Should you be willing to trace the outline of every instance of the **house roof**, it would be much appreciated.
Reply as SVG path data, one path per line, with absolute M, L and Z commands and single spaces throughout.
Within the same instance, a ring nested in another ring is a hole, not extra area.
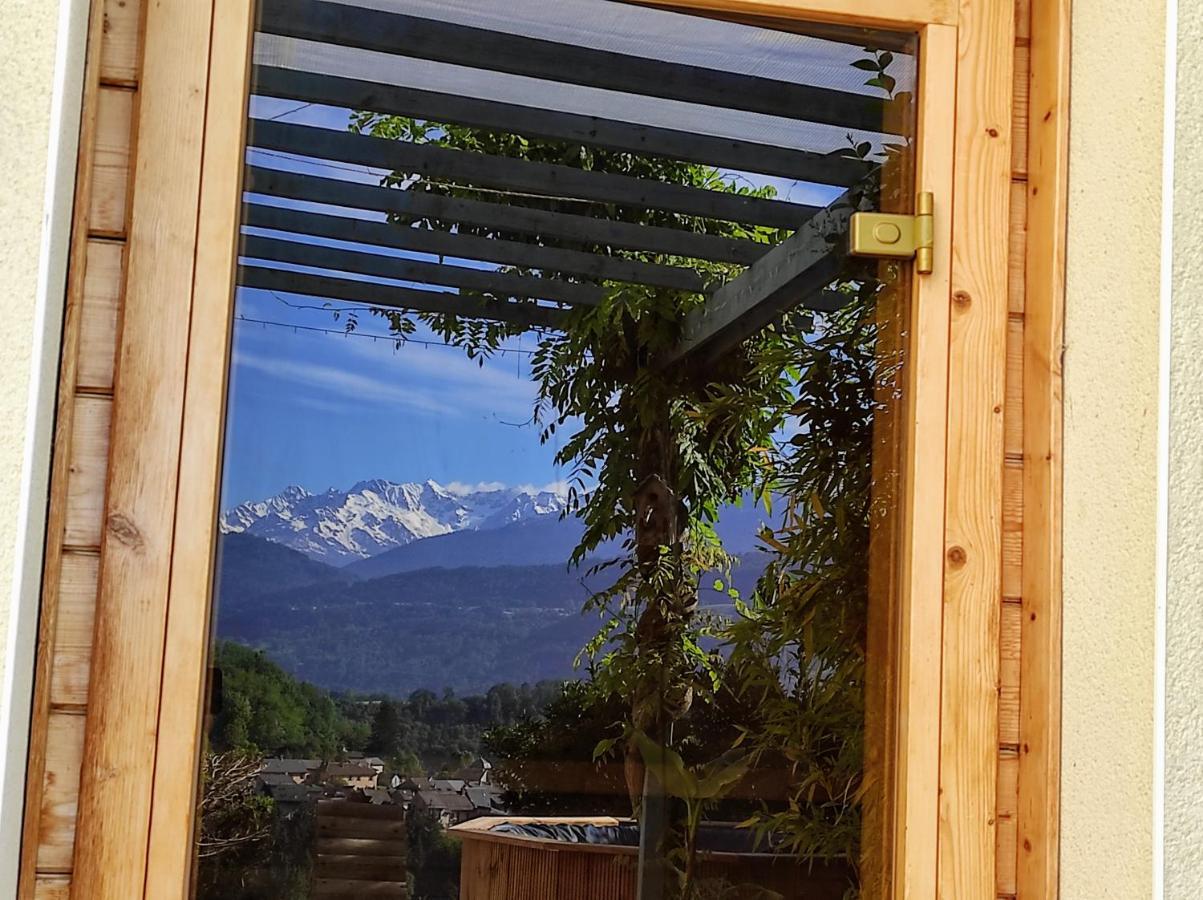
M 465 788 L 464 794 L 472 803 L 474 808 L 479 809 L 493 809 L 495 805 L 495 800 L 499 797 L 499 793 L 491 788 L 486 786 L 470 786 Z
M 302 774 L 320 768 L 322 760 L 312 759 L 268 758 L 263 761 L 261 773 L 276 774 Z
M 330 763 L 324 768 L 325 777 L 373 777 L 377 775 L 376 770 L 369 766 L 356 763 Z
M 461 779 L 432 779 L 431 784 L 432 790 L 439 791 L 459 792 L 463 791 L 466 786 L 466 782 Z
M 455 812 L 459 811 L 470 812 L 476 809 L 472 801 L 465 795 L 448 791 L 428 790 L 418 791 L 417 798 L 420 805 L 428 809 Z

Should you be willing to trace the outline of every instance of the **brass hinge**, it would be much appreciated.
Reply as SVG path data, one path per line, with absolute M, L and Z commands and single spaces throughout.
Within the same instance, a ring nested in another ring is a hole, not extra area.
M 850 227 L 850 254 L 856 256 L 902 258 L 916 258 L 916 272 L 923 274 L 932 273 L 934 252 L 933 193 L 922 192 L 917 195 L 917 211 L 915 215 L 890 214 L 869 212 L 857 212 L 852 215 Z

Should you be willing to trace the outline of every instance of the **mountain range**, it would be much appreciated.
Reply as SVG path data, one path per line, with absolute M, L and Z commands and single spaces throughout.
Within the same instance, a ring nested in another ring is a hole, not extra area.
M 294 549 L 315 561 L 344 566 L 426 538 L 464 531 L 488 530 L 541 517 L 556 516 L 567 507 L 567 489 L 444 486 L 430 479 L 421 483 L 399 483 L 375 478 L 359 482 L 346 491 L 332 488 L 317 495 L 295 484 L 269 498 L 241 503 L 222 515 L 220 525 L 223 533 L 244 533 Z
M 346 490 L 312 494 L 296 486 L 263 501 L 241 504 L 223 515 L 217 562 L 216 636 L 260 648 L 292 674 L 327 689 L 403 696 L 415 689 L 477 691 L 503 681 L 518 683 L 573 676 L 573 659 L 602 622 L 594 615 L 580 612 L 591 592 L 605 586 L 611 574 L 587 575 L 587 566 L 570 571 L 566 563 L 584 528 L 576 517 L 561 515 L 567 499 L 561 492 L 496 487 L 471 490 L 432 483 L 402 484 L 373 479 Z M 764 562 L 751 548 L 762 513 L 750 504 L 725 510 L 718 529 L 728 549 L 743 556 L 734 580 L 741 592 L 750 590 Z M 703 605 L 729 606 L 729 599 L 708 587 L 712 579 L 702 579 Z M 598 549 L 595 560 L 619 549 L 616 543 Z

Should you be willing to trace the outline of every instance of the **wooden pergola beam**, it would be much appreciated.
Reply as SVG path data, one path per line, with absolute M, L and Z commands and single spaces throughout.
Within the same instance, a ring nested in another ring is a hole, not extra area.
M 253 166 L 246 190 L 293 199 L 384 212 L 409 220 L 425 219 L 483 227 L 507 234 L 524 234 L 585 244 L 649 252 L 688 259 L 699 259 L 748 265 L 767 253 L 769 244 L 662 227 L 521 207 L 441 196 L 421 191 L 403 190 Z
M 282 36 L 418 58 L 596 88 L 821 123 L 863 131 L 884 132 L 888 104 L 879 97 L 646 58 L 414 16 L 319 0 L 262 0 L 259 30 Z
M 843 295 L 825 289 L 839 274 L 847 251 L 844 240 L 853 210 L 844 195 L 740 275 L 716 290 L 704 305 L 687 315 L 681 342 L 663 361 L 666 365 L 686 358 L 711 359 L 720 356 L 794 308 L 831 312 L 843 304 Z
M 726 137 L 720 137 L 605 119 L 595 116 L 529 107 L 408 87 L 269 66 L 255 66 L 252 77 L 253 94 L 416 118 L 443 123 L 455 123 L 495 131 L 589 145 L 617 151 L 651 155 L 808 182 L 846 186 L 862 180 L 877 164 L 840 154 L 825 154 Z
M 266 261 L 278 262 L 415 283 L 438 285 L 487 294 L 499 298 L 530 298 L 576 305 L 595 306 L 603 299 L 603 291 L 599 286 L 575 283 L 562 280 L 421 261 L 360 250 L 338 248 L 256 235 L 243 235 L 239 255 Z
M 252 147 L 418 175 L 431 180 L 531 194 L 552 199 L 570 199 L 648 209 L 655 209 L 702 218 L 752 224 L 792 230 L 816 212 L 816 207 L 623 175 L 446 148 L 337 130 L 259 119 L 251 120 L 247 144 Z
M 540 271 L 573 274 L 595 281 L 617 281 L 700 293 L 705 289 L 701 279 L 693 269 L 639 262 L 577 251 L 375 221 L 316 213 L 249 202 L 244 209 L 243 224 L 247 226 L 378 247 L 415 251 L 443 258 L 484 261 Z
M 496 321 L 527 328 L 563 328 L 566 311 L 525 302 L 514 302 L 463 297 L 455 293 L 412 289 L 363 281 L 301 273 L 252 265 L 240 265 L 236 282 L 239 287 L 291 294 L 319 299 L 331 299 L 408 311 L 448 314 Z

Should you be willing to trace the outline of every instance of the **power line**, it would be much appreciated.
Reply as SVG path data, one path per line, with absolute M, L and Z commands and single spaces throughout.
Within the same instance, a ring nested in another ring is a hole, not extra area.
M 234 317 L 236 322 L 291 330 L 295 332 L 317 333 L 331 336 L 369 338 L 375 341 L 388 341 L 398 348 L 403 345 L 414 344 L 427 348 L 432 347 L 462 351 L 462 349 L 444 341 L 431 341 L 404 336 L 382 334 L 341 329 L 335 329 L 262 319 L 239 314 Z M 507 348 L 496 348 L 493 353 L 532 356 L 536 351 Z

